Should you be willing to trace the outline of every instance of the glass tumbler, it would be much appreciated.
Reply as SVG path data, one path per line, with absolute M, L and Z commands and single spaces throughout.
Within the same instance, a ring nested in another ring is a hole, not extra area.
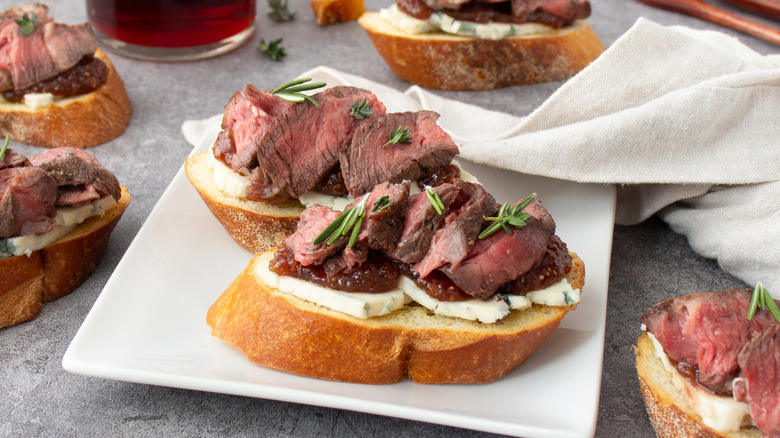
M 247 40 L 254 30 L 256 5 L 254 0 L 86 0 L 88 18 L 95 31 L 96 37 L 108 50 L 131 58 L 160 61 L 181 61 L 203 59 L 224 53 L 237 47 Z

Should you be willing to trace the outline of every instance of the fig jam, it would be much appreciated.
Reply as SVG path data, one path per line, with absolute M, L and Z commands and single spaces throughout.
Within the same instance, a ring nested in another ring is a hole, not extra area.
M 293 254 L 287 247 L 283 245 L 277 252 L 269 265 L 269 269 L 276 274 L 289 276 L 333 289 L 348 292 L 382 293 L 393 289 L 397 286 L 400 279 L 400 271 L 397 264 L 378 253 L 370 253 L 367 260 L 349 272 L 340 272 L 329 274 L 322 265 L 314 265 L 304 266 L 295 260 Z
M 418 181 L 418 184 L 421 189 L 427 186 L 435 187 L 445 183 L 452 183 L 454 178 L 460 178 L 460 171 L 458 167 L 454 165 L 450 165 L 439 169 L 433 170 Z

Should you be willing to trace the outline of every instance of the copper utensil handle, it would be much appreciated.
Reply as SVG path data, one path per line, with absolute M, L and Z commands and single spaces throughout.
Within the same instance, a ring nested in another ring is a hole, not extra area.
M 780 20 L 780 0 L 724 0 L 730 4 L 748 11 L 750 11 L 766 18 L 770 18 L 776 20 Z
M 774 43 L 780 45 L 780 30 L 760 24 L 749 19 L 739 16 L 720 8 L 706 3 L 700 0 L 637 0 L 643 3 L 653 6 L 685 14 L 738 30 Z

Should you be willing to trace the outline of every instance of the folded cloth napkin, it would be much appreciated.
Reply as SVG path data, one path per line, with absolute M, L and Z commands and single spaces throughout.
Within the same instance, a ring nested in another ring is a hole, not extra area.
M 634 225 L 657 213 L 672 229 L 687 236 L 695 252 L 718 260 L 723 269 L 750 284 L 761 281 L 776 297 L 780 297 L 780 55 L 762 56 L 724 33 L 663 26 L 641 18 L 589 66 L 561 86 L 548 100 L 526 117 L 521 118 L 440 97 L 415 85 L 403 93 L 368 80 L 321 66 L 300 76 L 335 85 L 353 85 L 371 90 L 393 111 L 433 110 L 441 114 L 440 124 L 461 147 L 462 158 L 520 172 L 582 182 L 616 184 L 618 191 L 616 223 Z M 183 129 L 192 143 L 194 122 L 186 122 Z

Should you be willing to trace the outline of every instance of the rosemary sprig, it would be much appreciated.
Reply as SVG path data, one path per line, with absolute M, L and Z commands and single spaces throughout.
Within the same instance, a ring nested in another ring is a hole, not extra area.
M 365 215 L 365 207 L 370 193 L 367 193 L 357 205 L 344 211 L 332 222 L 313 240 L 312 244 L 317 245 L 325 241 L 327 245 L 334 243 L 337 239 L 351 232 L 350 237 L 347 247 L 354 247 Z
M 755 287 L 752 295 L 746 319 L 751 320 L 755 314 L 758 308 L 768 310 L 779 323 L 780 321 L 780 312 L 774 300 L 762 283 L 758 282 Z
M 388 209 L 394 201 L 389 199 L 387 195 L 384 195 L 374 202 L 372 212 L 375 213 L 382 212 Z
M 319 106 L 318 102 L 310 96 L 303 94 L 302 91 L 307 91 L 326 86 L 326 83 L 320 82 L 305 84 L 312 80 L 309 78 L 302 78 L 285 83 L 276 89 L 272 91 L 272 94 L 277 95 L 282 99 L 290 102 L 297 103 L 306 100 L 317 106 Z
M 274 40 L 267 43 L 264 39 L 259 42 L 258 50 L 270 59 L 274 61 L 281 61 L 287 54 L 285 49 L 280 45 L 284 38 L 279 38 L 281 39 Z
M 351 114 L 355 119 L 359 120 L 363 120 L 369 118 L 373 114 L 371 106 L 366 97 L 365 96 L 362 100 L 354 102 L 351 107 Z
M 445 207 L 437 192 L 430 186 L 426 185 L 425 190 L 427 197 L 429 201 L 439 215 L 443 213 Z
M 15 23 L 20 26 L 20 34 L 23 36 L 27 36 L 33 32 L 36 24 L 42 24 L 35 13 L 31 13 L 31 17 L 25 12 L 24 12 L 21 19 L 16 19 Z
M 287 0 L 268 0 L 268 4 L 272 11 L 268 13 L 269 18 L 275 22 L 287 22 L 291 21 L 295 18 L 296 12 L 289 10 L 288 4 Z
M 406 128 L 399 125 L 392 134 L 390 134 L 388 142 L 383 145 L 383 147 L 389 144 L 410 144 L 412 136 L 411 132 Z
M 0 149 L 0 161 L 3 159 L 10 141 L 10 134 L 7 134 L 5 138 L 5 140 L 3 144 L 2 149 Z
M 521 212 L 537 197 L 536 192 L 529 196 L 514 206 L 510 208 L 508 202 L 504 203 L 501 207 L 496 217 L 485 217 L 486 220 L 494 222 L 479 234 L 478 238 L 482 239 L 492 234 L 502 227 L 509 235 L 511 232 L 507 225 L 511 225 L 518 229 L 522 228 L 526 225 L 526 221 L 530 216 L 530 214 Z

